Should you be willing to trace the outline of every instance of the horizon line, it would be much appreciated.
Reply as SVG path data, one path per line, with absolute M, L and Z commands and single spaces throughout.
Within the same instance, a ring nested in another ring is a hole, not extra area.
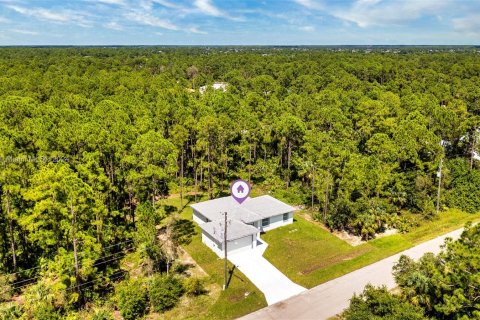
M 0 48 L 23 47 L 480 47 L 480 44 L 9 44 L 4 45 L 0 45 Z

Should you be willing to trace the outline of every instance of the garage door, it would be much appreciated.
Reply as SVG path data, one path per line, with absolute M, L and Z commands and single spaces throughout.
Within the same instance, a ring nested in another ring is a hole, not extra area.
M 235 240 L 229 241 L 227 246 L 228 252 L 241 251 L 239 250 L 251 249 L 252 247 L 252 241 L 255 237 L 251 235 Z

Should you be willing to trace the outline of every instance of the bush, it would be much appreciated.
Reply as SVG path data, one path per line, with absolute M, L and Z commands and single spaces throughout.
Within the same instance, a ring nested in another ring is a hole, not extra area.
M 11 277 L 7 276 L 0 276 L 0 303 L 8 301 L 11 299 L 13 290 L 12 289 L 11 285 L 10 285 L 12 281 Z
M 196 278 L 189 278 L 184 282 L 185 290 L 186 294 L 192 296 L 197 296 L 206 293 L 206 291 L 203 283 L 200 279 Z
M 392 226 L 397 229 L 401 233 L 406 233 L 412 230 L 412 228 L 419 226 L 419 223 L 415 217 L 411 216 L 397 216 L 393 222 L 392 221 Z
M 475 169 L 469 171 L 469 166 L 468 162 L 462 159 L 455 159 L 448 162 L 447 163 L 448 168 L 450 169 L 452 181 L 450 187 L 452 188 L 446 195 L 448 205 L 462 210 L 469 213 L 475 213 L 480 211 L 480 171 Z
M 429 199 L 425 199 L 420 203 L 420 207 L 421 213 L 424 219 L 431 219 L 435 217 L 436 215 L 436 206 L 433 200 Z
M 113 311 L 106 308 L 102 308 L 98 309 L 94 309 L 89 319 L 92 320 L 113 320 L 112 312 Z
M 64 303 L 64 294 L 55 287 L 49 279 L 41 279 L 35 284 L 29 286 L 23 295 L 24 301 L 22 308 L 25 318 L 30 319 L 49 319 L 53 320 L 62 318 L 60 314 Z
M 145 314 L 147 310 L 148 304 L 148 296 L 142 281 L 138 280 L 131 281 L 125 281 L 119 285 L 116 289 L 116 295 L 119 309 L 121 313 L 125 320 L 130 320 L 137 319 Z
M 183 286 L 182 281 L 176 277 L 172 276 L 156 276 L 150 284 L 149 294 L 150 296 L 150 301 L 154 310 L 158 312 L 163 312 L 172 308 L 176 305 L 179 299 L 183 294 L 185 290 Z
M 350 305 L 348 309 L 344 311 L 340 318 L 346 320 L 382 319 L 393 320 L 412 320 L 416 319 L 420 320 L 424 319 L 424 311 L 420 307 L 412 305 L 399 296 L 392 294 L 384 287 L 376 288 L 368 284 L 364 289 L 363 293 L 358 296 L 355 295 L 350 301 Z
M 15 303 L 2 303 L 4 304 L 0 304 L 0 319 L 5 320 L 10 320 L 19 319 L 22 313 L 21 311 L 21 307 L 19 306 Z
M 59 320 L 62 318 L 59 311 L 53 306 L 47 303 L 41 303 L 33 310 L 32 310 L 31 314 L 33 319 L 40 319 Z

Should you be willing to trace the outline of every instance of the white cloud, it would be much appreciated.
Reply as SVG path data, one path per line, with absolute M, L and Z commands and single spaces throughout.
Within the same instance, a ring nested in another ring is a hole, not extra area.
M 140 6 L 135 9 L 130 9 L 123 14 L 125 18 L 137 24 L 155 27 L 175 31 L 181 31 L 189 33 L 204 34 L 208 34 L 197 27 L 183 26 L 166 19 L 159 17 L 153 6 L 154 3 L 158 4 L 169 9 L 167 12 L 172 16 L 177 18 L 183 15 L 197 12 L 197 10 L 191 8 L 187 8 L 172 2 L 169 0 L 145 0 L 140 2 Z M 165 13 L 163 9 L 160 13 Z
M 405 22 L 414 20 L 426 15 L 435 16 L 444 8 L 449 5 L 452 0 L 391 0 L 387 1 L 381 0 L 356 0 L 349 6 L 343 6 L 344 2 L 333 2 L 329 5 L 320 0 L 292 0 L 296 3 L 308 9 L 313 10 L 322 11 L 347 22 L 353 23 L 363 28 L 375 25 L 381 25 L 400 24 Z
M 106 4 L 121 5 L 126 5 L 125 0 L 95 0 L 98 2 Z
M 324 8 L 324 5 L 318 1 L 312 0 L 294 0 L 296 3 L 309 9 L 312 9 L 319 10 Z
M 138 6 L 142 9 L 148 11 L 152 11 L 154 3 L 155 4 L 157 4 L 169 9 L 173 9 L 177 12 L 175 13 L 181 12 L 185 13 L 186 12 L 192 12 L 193 10 L 182 5 L 176 3 L 169 0 L 141 0 L 138 2 Z
M 187 31 L 192 33 L 201 34 L 208 34 L 207 32 L 199 30 L 198 29 L 197 27 L 190 27 L 192 28 L 188 28 Z
M 150 26 L 157 27 L 170 30 L 174 30 L 175 31 L 180 30 L 180 28 L 174 24 L 167 20 L 162 19 L 145 12 L 141 12 L 133 11 L 125 14 L 125 17 L 130 20 L 137 23 Z
M 0 23 L 8 23 L 11 21 L 7 19 L 8 18 L 0 17 Z
M 20 14 L 27 16 L 33 17 L 41 20 L 45 20 L 58 23 L 73 23 L 85 27 L 92 25 L 85 17 L 84 15 L 68 10 L 55 11 L 43 8 L 27 8 L 15 5 L 8 5 L 7 7 L 15 11 Z
M 349 8 L 336 8 L 329 11 L 332 15 L 343 20 L 354 23 L 363 28 L 375 25 L 379 25 L 400 24 L 404 22 L 414 20 L 426 15 L 435 15 L 451 1 L 449 0 L 444 1 L 432 0 L 395 0 L 387 2 L 383 2 L 380 0 L 358 0 Z
M 180 9 L 182 10 L 186 8 L 184 7 L 173 2 L 172 2 L 165 0 L 152 0 L 153 2 L 161 5 L 168 8 L 175 9 Z
M 232 20 L 241 21 L 244 19 L 238 17 L 234 17 L 230 15 L 226 12 L 218 8 L 213 4 L 211 0 L 195 0 L 194 3 L 195 7 L 202 13 L 211 16 L 215 17 L 219 17 L 228 19 Z
M 201 10 L 205 14 L 217 17 L 221 17 L 226 15 L 226 14 L 212 4 L 210 0 L 195 0 L 194 3 L 197 8 Z
M 312 32 L 315 31 L 315 27 L 314 26 L 310 26 L 311 25 L 307 26 L 303 26 L 299 28 L 300 30 L 308 32 Z
M 452 20 L 454 29 L 459 32 L 461 32 L 480 37 L 480 14 L 472 14 L 474 15 L 469 15 L 462 18 L 456 18 Z
M 112 30 L 121 31 L 123 30 L 123 26 L 119 24 L 119 23 L 115 21 L 111 21 L 111 22 L 106 23 L 103 25 L 104 27 Z
M 27 35 L 37 35 L 40 33 L 33 31 L 18 29 L 10 29 L 10 31 L 15 33 Z

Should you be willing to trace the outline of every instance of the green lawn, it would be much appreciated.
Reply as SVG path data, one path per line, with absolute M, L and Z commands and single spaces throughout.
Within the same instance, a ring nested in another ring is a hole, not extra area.
M 480 221 L 480 216 L 467 214 L 457 210 L 450 210 L 440 214 L 438 218 L 432 221 L 428 221 L 406 234 L 397 234 L 372 240 L 367 243 L 354 247 L 333 235 L 317 223 L 305 220 L 302 216 L 305 211 L 295 215 L 296 220 L 293 224 L 270 231 L 261 236 L 269 245 L 265 253 L 266 258 L 293 281 L 305 287 L 310 288 L 407 249 L 415 245 L 461 227 L 468 221 Z M 203 300 L 203 311 L 196 314 L 189 313 L 184 314 L 184 318 L 193 319 L 232 319 L 249 313 L 266 306 L 266 301 L 262 293 L 238 270 L 234 270 L 228 290 L 221 292 L 218 299 L 213 298 Z M 192 243 L 185 247 L 187 251 L 209 276 L 208 283 L 215 285 L 220 289 L 223 284 L 223 260 L 219 259 L 212 251 L 201 242 L 201 230 L 196 226 L 197 233 L 194 237 Z M 188 196 L 189 200 L 184 200 L 184 208 L 179 215 L 185 219 L 192 220 L 192 211 L 188 205 L 195 202 L 192 196 Z M 181 199 L 174 197 L 167 200 L 162 200 L 164 204 L 179 208 Z M 197 201 L 206 200 L 206 196 L 198 197 Z
M 372 240 L 367 243 L 354 247 L 334 236 L 317 224 L 307 221 L 298 214 L 295 217 L 296 221 L 292 224 L 266 233 L 262 237 L 269 245 L 264 256 L 273 264 L 295 282 L 305 287 L 310 288 L 402 251 L 420 243 L 461 227 L 467 222 L 480 220 L 480 216 L 468 214 L 457 210 L 450 210 L 440 214 L 439 218 L 424 223 L 407 234 L 397 234 Z
M 232 274 L 228 289 L 221 292 L 220 296 L 214 304 L 206 307 L 209 311 L 201 318 L 208 319 L 232 319 L 246 314 L 267 306 L 265 298 L 262 292 L 257 289 L 239 270 L 235 269 Z M 216 283 L 221 287 L 224 282 L 224 263 L 222 259 L 219 259 L 217 255 L 201 242 L 200 230 L 197 226 L 197 234 L 191 244 L 185 247 L 185 248 L 197 263 L 209 274 L 211 282 Z M 229 263 L 230 270 L 232 270 L 233 265 Z
M 222 291 L 216 301 L 206 300 L 203 310 L 200 314 L 184 314 L 185 318 L 192 319 L 233 319 L 265 307 L 267 304 L 263 293 L 254 286 L 247 277 L 242 274 L 238 269 L 233 269 L 233 265 L 229 263 L 229 269 L 234 271 L 231 275 L 228 290 Z M 191 243 L 184 248 L 209 276 L 208 283 L 215 284 L 221 289 L 224 282 L 224 262 L 215 253 L 202 243 L 201 238 L 201 231 L 199 227 L 195 225 L 196 234 L 193 238 Z M 180 212 L 180 218 L 192 220 L 192 209 L 185 204 L 194 203 L 193 197 L 189 196 L 190 202 L 187 199 L 183 204 L 185 208 Z M 179 198 L 171 198 L 161 203 L 180 208 L 180 202 Z M 201 200 L 207 200 L 204 196 Z M 201 201 L 199 196 L 197 201 Z

